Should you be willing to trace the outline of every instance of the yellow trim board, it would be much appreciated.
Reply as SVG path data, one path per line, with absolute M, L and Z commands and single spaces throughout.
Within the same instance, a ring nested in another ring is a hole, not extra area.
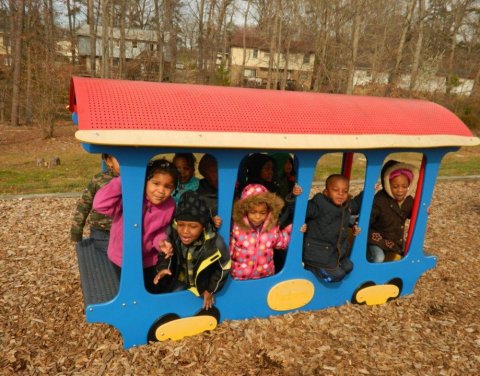
M 205 331 L 215 330 L 217 324 L 217 320 L 213 316 L 203 315 L 201 316 L 195 316 L 183 318 L 171 321 L 158 327 L 155 332 L 155 336 L 158 341 L 164 341 L 169 339 L 174 340 L 178 340 L 182 338 L 199 334 Z
M 269 292 L 267 298 L 267 303 L 270 308 L 277 311 L 285 311 L 299 308 L 309 303 L 314 295 L 314 286 L 310 281 L 303 279 L 293 279 L 291 280 L 283 281 L 272 287 Z
M 394 285 L 390 284 L 385 284 L 383 285 L 377 285 L 366 287 L 360 290 L 356 294 L 356 301 L 359 303 L 365 303 L 368 305 L 377 305 L 386 303 L 388 299 L 398 297 L 400 291 L 398 287 Z
M 413 136 L 403 135 L 350 135 L 328 134 L 289 134 L 221 132 L 203 132 L 181 131 L 153 130 L 101 130 L 78 130 L 75 135 L 78 140 L 85 143 L 103 145 L 136 146 L 200 147 L 253 149 L 255 148 L 279 150 L 290 149 L 310 150 L 327 149 L 363 149 L 396 148 L 414 148 L 460 146 L 471 146 L 480 145 L 480 139 L 476 137 L 470 137 L 446 135 L 417 135 Z

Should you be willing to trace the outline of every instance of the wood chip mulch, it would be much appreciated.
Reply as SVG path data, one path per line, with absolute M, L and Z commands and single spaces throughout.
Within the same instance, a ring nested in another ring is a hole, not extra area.
M 224 322 L 213 332 L 175 342 L 157 343 L 122 351 L 122 340 L 116 330 L 104 324 L 86 324 L 78 270 L 73 244 L 69 240 L 69 226 L 76 198 L 47 198 L 0 200 L 0 375 L 309 375 L 480 375 L 480 181 L 440 182 L 436 189 L 426 237 L 425 250 L 438 256 L 438 266 L 421 277 L 414 294 L 379 306 L 349 305 L 313 312 L 299 312 L 263 319 Z

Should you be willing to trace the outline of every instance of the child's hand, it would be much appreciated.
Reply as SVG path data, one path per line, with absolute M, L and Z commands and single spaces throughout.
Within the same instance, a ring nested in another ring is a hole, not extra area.
M 220 228 L 221 224 L 222 224 L 222 220 L 221 217 L 217 216 L 213 216 L 215 217 L 212 217 L 212 222 L 213 220 L 214 225 L 217 229 Z
M 161 279 L 167 275 L 172 275 L 172 272 L 168 269 L 164 269 L 162 270 L 156 274 L 153 281 L 155 285 L 158 284 L 158 283 Z
M 382 187 L 381 183 L 377 182 L 375 185 L 375 191 L 377 191 L 381 189 Z
M 202 309 L 203 308 L 207 310 L 211 308 L 213 306 L 214 302 L 214 295 L 207 291 L 204 291 L 203 296 L 204 297 Z
M 303 224 L 300 229 L 300 232 L 305 233 L 306 233 L 307 229 L 307 224 Z
M 359 225 L 355 224 L 354 224 L 352 228 L 353 234 L 353 236 L 357 236 L 361 231 L 361 228 L 357 226 Z
M 159 248 L 162 253 L 164 253 L 166 259 L 170 258 L 173 254 L 173 247 L 171 243 L 167 241 L 161 241 L 159 244 Z
M 295 184 L 292 190 L 292 194 L 295 196 L 299 196 L 303 191 L 301 187 L 297 184 Z

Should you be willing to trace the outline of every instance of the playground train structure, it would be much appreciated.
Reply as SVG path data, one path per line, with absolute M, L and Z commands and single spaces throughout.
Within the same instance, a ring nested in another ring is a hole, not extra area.
M 423 245 L 428 217 L 427 213 L 442 158 L 462 146 L 478 145 L 479 141 L 455 115 L 443 107 L 428 101 L 299 92 L 271 91 L 254 89 L 72 77 L 69 108 L 78 127 L 76 136 L 88 153 L 112 153 L 120 163 L 124 217 L 123 272 L 119 282 L 105 254 L 99 254 L 87 240 L 78 244 L 77 253 L 87 321 L 111 324 L 121 332 L 125 348 L 144 344 L 151 340 L 179 339 L 213 329 L 222 321 L 277 315 L 299 310 L 317 310 L 352 302 L 373 305 L 412 293 L 419 276 L 436 265 L 436 258 L 424 252 Z M 295 157 L 297 181 L 305 192 L 296 198 L 292 235 L 283 268 L 275 275 L 263 279 L 240 281 L 229 278 L 223 289 L 215 296 L 215 316 L 197 315 L 201 305 L 198 297 L 188 291 L 152 295 L 144 288 L 141 257 L 142 207 L 146 166 L 153 157 L 179 152 L 208 153 L 216 158 L 218 165 L 218 215 L 224 220 L 219 232 L 227 242 L 230 237 L 230 221 L 238 168 L 243 158 L 252 153 L 286 152 Z M 362 203 L 357 225 L 363 229 L 353 242 L 350 257 L 355 266 L 352 272 L 339 283 L 324 283 L 302 266 L 303 233 L 299 230 L 304 222 L 308 198 L 319 159 L 331 153 L 343 156 L 337 172 L 351 178 L 353 154 L 360 154 L 365 161 Z M 384 160 L 393 153 L 414 153 L 419 156 L 419 179 L 414 200 L 414 207 L 406 239 L 405 256 L 398 260 L 371 264 L 366 257 L 368 226 L 376 186 Z

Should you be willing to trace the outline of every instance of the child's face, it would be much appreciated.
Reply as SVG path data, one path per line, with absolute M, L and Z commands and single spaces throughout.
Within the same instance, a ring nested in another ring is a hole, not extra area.
M 290 175 L 291 174 L 293 170 L 293 166 L 291 161 L 289 160 L 291 159 L 287 159 L 284 165 L 284 172 L 286 175 Z
M 349 184 L 347 180 L 341 179 L 335 179 L 331 181 L 324 191 L 324 193 L 335 205 L 340 206 L 348 200 Z
M 119 164 L 115 157 L 111 156 L 110 156 L 106 158 L 105 163 L 107 166 L 112 172 L 114 176 L 119 176 L 120 170 Z
M 188 165 L 187 161 L 183 158 L 177 158 L 174 160 L 174 164 L 177 169 L 179 173 L 180 181 L 181 183 L 185 183 L 187 182 L 193 177 L 194 173 L 194 168 Z
M 394 199 L 398 202 L 402 202 L 405 198 L 408 191 L 409 186 L 409 182 L 407 177 L 404 175 L 399 175 L 394 178 L 390 180 L 390 186 Z
M 274 173 L 273 169 L 273 165 L 272 161 L 267 161 L 263 166 L 260 171 L 260 178 L 268 182 L 269 182 L 273 181 L 273 173 Z
M 218 173 L 217 166 L 212 164 L 207 166 L 206 167 L 204 171 L 204 175 L 207 180 L 212 187 L 217 188 L 218 188 Z
M 252 225 L 256 227 L 262 225 L 266 219 L 268 215 L 269 211 L 268 210 L 268 206 L 264 203 L 259 203 L 261 204 L 254 205 L 250 207 L 247 213 L 247 217 L 249 221 Z
M 145 194 L 148 201 L 155 205 L 161 204 L 167 200 L 171 195 L 175 187 L 174 181 L 172 176 L 166 172 L 157 171 L 153 175 L 146 183 Z
M 181 220 L 177 222 L 177 231 L 181 241 L 185 245 L 189 245 L 196 241 L 199 238 L 203 231 L 204 227 L 201 223 L 194 221 L 185 221 Z

